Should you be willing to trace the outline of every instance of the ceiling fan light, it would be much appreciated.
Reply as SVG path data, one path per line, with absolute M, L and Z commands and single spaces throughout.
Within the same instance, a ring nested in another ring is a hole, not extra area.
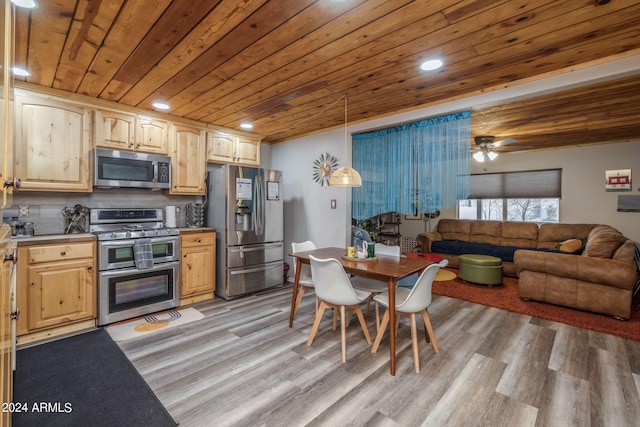
M 479 151 L 478 151 L 473 154 L 473 158 L 478 162 L 483 162 L 485 161 L 484 154 L 483 152 Z
M 331 174 L 329 182 L 329 186 L 346 187 L 360 187 L 362 184 L 361 176 L 356 170 L 350 167 L 341 167 Z
M 489 151 L 487 155 L 491 161 L 498 157 L 498 153 L 497 153 L 493 151 Z

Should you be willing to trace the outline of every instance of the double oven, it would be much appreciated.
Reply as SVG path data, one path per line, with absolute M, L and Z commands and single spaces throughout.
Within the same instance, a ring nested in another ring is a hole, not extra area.
M 179 305 L 179 230 L 164 227 L 162 208 L 122 209 L 91 209 L 90 220 L 90 232 L 98 237 L 98 325 L 104 325 L 176 307 Z M 141 245 L 146 251 L 147 262 L 139 264 L 137 245 Z

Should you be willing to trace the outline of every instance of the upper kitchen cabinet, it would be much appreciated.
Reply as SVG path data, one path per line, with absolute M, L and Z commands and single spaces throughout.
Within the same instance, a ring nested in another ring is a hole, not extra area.
M 21 190 L 88 192 L 92 191 L 90 167 L 91 163 L 90 110 L 81 106 L 42 97 L 35 97 L 17 95 L 16 100 L 16 134 L 14 151 L 15 155 L 15 175 L 21 178 Z
M 13 149 L 12 145 L 14 128 L 13 123 L 14 119 L 13 112 L 13 79 L 9 71 L 13 65 L 13 30 L 12 5 L 7 1 L 0 3 L 0 33 L 2 36 L 3 43 L 0 43 L 0 114 L 0 188 L 2 195 L 0 202 L 0 209 L 11 205 L 11 192 L 17 181 L 13 178 Z
M 236 135 L 219 131 L 209 131 L 207 137 L 207 161 L 219 163 L 240 164 L 245 165 L 256 166 L 260 166 L 260 139 L 248 137 L 243 135 Z
M 206 145 L 205 132 L 201 129 L 194 127 L 178 124 L 172 124 L 170 127 L 170 135 L 172 179 L 170 194 L 201 195 L 205 195 L 205 183 L 206 163 L 205 159 Z
M 94 141 L 96 147 L 109 148 L 120 150 L 135 150 L 134 134 L 136 115 L 132 114 L 103 110 L 94 110 Z
M 164 120 L 138 115 L 136 118 L 136 124 L 134 137 L 135 143 L 135 150 L 143 152 L 161 154 L 168 154 L 168 131 L 169 123 Z
M 109 148 L 128 151 L 136 151 L 166 155 L 168 151 L 168 131 L 169 123 L 164 120 L 123 112 L 97 109 L 94 113 L 94 138 L 96 147 Z

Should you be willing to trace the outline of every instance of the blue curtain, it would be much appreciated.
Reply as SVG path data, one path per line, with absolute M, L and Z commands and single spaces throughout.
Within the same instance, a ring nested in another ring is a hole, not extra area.
M 470 186 L 470 137 L 471 111 L 465 111 L 402 125 L 377 131 L 352 135 L 353 167 L 360 173 L 363 182 L 361 187 L 352 189 L 352 216 L 357 220 L 367 219 L 386 212 L 398 212 L 405 215 L 412 215 L 440 210 L 456 206 L 457 200 L 467 198 Z

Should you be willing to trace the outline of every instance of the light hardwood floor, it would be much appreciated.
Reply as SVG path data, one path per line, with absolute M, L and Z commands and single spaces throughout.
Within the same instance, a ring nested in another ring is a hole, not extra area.
M 311 347 L 305 346 L 313 320 L 313 294 L 304 297 L 292 329 L 288 327 L 291 286 L 271 292 L 227 302 L 219 298 L 194 305 L 206 316 L 203 320 L 121 343 L 121 347 L 175 419 L 182 426 L 591 426 L 640 426 L 640 343 L 441 296 L 435 296 L 429 312 L 440 347 L 439 355 L 422 340 L 420 344 L 420 374 L 414 372 L 408 323 L 404 318 L 398 334 L 397 376 L 389 375 L 387 336 L 377 354 L 372 354 L 354 317 L 348 329 L 346 365 L 341 363 L 340 332 L 332 330 L 331 316 L 327 314 Z M 370 333 L 375 336 L 375 323 L 371 314 L 368 322 Z

